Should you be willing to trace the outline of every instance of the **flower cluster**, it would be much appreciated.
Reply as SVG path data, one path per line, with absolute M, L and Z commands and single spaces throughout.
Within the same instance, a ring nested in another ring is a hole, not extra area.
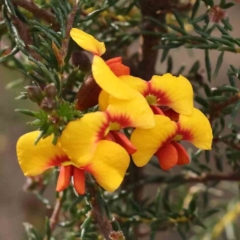
M 17 145 L 17 154 L 21 168 L 26 176 L 34 176 L 40 174 L 47 169 L 57 165 L 60 169 L 56 190 L 61 191 L 65 189 L 73 177 L 74 187 L 79 194 L 85 194 L 85 172 L 89 172 L 106 191 L 115 191 L 122 182 L 130 162 L 130 154 L 136 166 L 141 167 L 146 165 L 154 155 L 158 158 L 160 166 L 163 170 L 168 170 L 176 165 L 189 164 L 189 157 L 184 147 L 179 144 L 180 139 L 191 142 L 195 147 L 207 150 L 211 149 L 212 137 L 212 132 L 210 124 L 204 114 L 193 106 L 193 90 L 189 81 L 182 76 L 175 77 L 170 74 L 166 74 L 162 76 L 153 76 L 149 82 L 130 75 L 130 69 L 122 63 L 121 57 L 105 61 L 100 57 L 106 51 L 104 43 L 100 42 L 90 35 L 78 29 L 73 28 L 70 33 L 73 40 L 83 49 L 93 54 L 92 67 L 93 77 L 102 90 L 99 96 L 99 111 L 87 113 L 79 119 L 69 122 L 63 131 L 56 145 L 51 144 L 51 136 L 40 140 L 37 145 L 33 145 L 40 131 L 30 132 L 19 138 Z

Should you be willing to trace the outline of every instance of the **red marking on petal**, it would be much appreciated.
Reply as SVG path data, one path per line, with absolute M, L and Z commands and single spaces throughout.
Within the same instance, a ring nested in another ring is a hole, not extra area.
M 74 187 L 77 193 L 81 195 L 85 194 L 85 175 L 84 170 L 74 167 L 73 172 Z
M 164 115 L 163 111 L 158 107 L 153 105 L 150 105 L 150 106 L 152 110 L 155 115 Z
M 66 156 L 68 155 L 65 155 L 61 156 L 56 156 L 52 159 L 50 160 L 47 166 L 48 168 L 54 166 L 61 166 L 62 164 L 62 163 L 70 161 L 70 159 Z
M 148 89 L 147 87 L 143 94 L 145 97 L 149 95 L 152 95 L 156 97 L 157 99 L 157 105 L 161 105 L 162 106 L 170 104 L 172 102 L 167 95 L 167 94 L 159 89 L 155 89 L 151 84 L 151 82 L 148 82 Z
M 125 75 L 130 75 L 130 68 L 126 66 L 123 64 L 122 63 L 122 58 L 120 57 L 115 57 L 117 58 L 113 58 L 106 61 L 107 64 L 112 71 L 117 77 Z
M 162 108 L 162 113 L 163 111 L 164 115 L 168 117 L 173 121 L 177 122 L 179 119 L 179 114 L 172 109 L 170 108 Z
M 189 157 L 186 150 L 185 149 L 185 148 L 176 142 L 174 141 L 172 141 L 173 146 L 175 147 L 178 153 L 178 160 L 177 164 L 180 165 L 184 165 L 189 163 L 190 162 Z
M 177 164 L 178 160 L 178 153 L 175 147 L 170 143 L 168 143 L 161 147 L 155 154 L 156 158 L 157 157 L 161 168 L 166 171 L 173 167 Z
M 110 122 L 114 123 L 114 122 L 119 124 L 121 127 L 122 128 L 128 127 L 132 125 L 132 122 L 128 116 L 122 114 L 116 115 L 114 115 L 110 113 L 107 111 L 105 112 L 108 114 L 109 120 Z
M 129 154 L 134 154 L 137 150 L 136 148 L 131 142 L 123 133 L 115 131 L 112 131 L 112 135 L 113 135 L 116 142 L 117 143 L 123 147 Z
M 56 189 L 56 191 L 58 191 L 59 192 L 64 190 L 69 186 L 72 173 L 73 168 L 70 164 L 69 166 L 61 166 L 60 168 L 60 172 L 58 178 Z
M 177 126 L 178 126 L 177 134 L 175 135 L 179 134 L 177 135 L 182 135 L 182 140 L 191 141 L 193 138 L 193 134 L 189 129 L 185 129 L 181 127 L 180 123 L 178 122 Z

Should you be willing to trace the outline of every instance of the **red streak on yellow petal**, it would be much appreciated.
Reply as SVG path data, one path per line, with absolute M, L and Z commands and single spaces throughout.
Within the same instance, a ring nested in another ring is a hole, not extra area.
M 178 155 L 178 160 L 177 164 L 180 165 L 184 165 L 189 163 L 190 162 L 189 157 L 186 150 L 185 149 L 185 148 L 178 143 L 174 141 L 172 141 L 173 146 L 176 148 Z
M 56 189 L 56 191 L 58 191 L 59 192 L 64 190 L 68 187 L 70 183 L 70 179 L 72 174 L 73 167 L 70 165 L 68 166 L 61 166 L 60 171 L 58 178 Z
M 130 75 L 130 68 L 126 66 L 123 64 L 122 63 L 122 57 L 115 57 L 117 58 L 113 58 L 106 61 L 107 64 L 112 71 L 117 77 L 125 75 Z
M 155 115 L 164 115 L 163 111 L 158 107 L 153 105 L 150 105 L 150 106 L 152 110 Z
M 62 164 L 62 163 L 70 161 L 70 159 L 65 155 L 61 156 L 56 156 L 48 162 L 47 168 L 55 166 L 61 166 Z
M 81 195 L 85 194 L 85 175 L 84 170 L 74 167 L 73 172 L 74 187 L 77 193 Z
M 146 96 L 151 95 L 155 96 L 157 100 L 156 104 L 159 105 L 164 106 L 170 104 L 172 102 L 167 95 L 167 94 L 159 89 L 155 89 L 152 85 L 151 82 L 148 82 L 148 89 L 147 87 L 143 94 L 146 98 Z
M 178 153 L 175 147 L 170 143 L 166 144 L 158 150 L 155 154 L 158 159 L 159 163 L 161 168 L 166 171 L 170 169 L 176 165 L 178 161 Z
M 192 132 L 188 129 L 183 129 L 180 124 L 177 124 L 178 126 L 177 134 L 175 135 L 180 135 L 182 136 L 182 140 L 190 141 L 190 143 L 193 138 L 193 133 L 190 133 Z
M 129 154 L 134 154 L 137 150 L 136 148 L 131 142 L 123 133 L 115 131 L 112 131 L 112 135 L 114 136 L 115 142 L 122 146 Z

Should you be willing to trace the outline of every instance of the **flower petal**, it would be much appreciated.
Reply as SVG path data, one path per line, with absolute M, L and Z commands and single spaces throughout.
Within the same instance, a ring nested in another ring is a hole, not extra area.
M 133 89 L 141 93 L 142 94 L 144 94 L 145 90 L 146 92 L 148 88 L 148 82 L 145 81 L 140 78 L 131 76 L 121 76 L 120 79 L 123 82 Z
M 168 144 L 165 144 L 157 151 L 155 155 L 156 155 L 159 161 L 160 167 L 164 170 L 166 171 L 170 169 L 176 165 L 178 161 L 178 153 L 176 149 L 171 143 L 166 143 Z
M 130 162 L 130 158 L 127 152 L 119 145 L 113 142 L 105 140 L 99 141 L 99 143 L 97 148 L 93 159 L 91 164 L 85 170 L 90 172 L 95 178 L 98 183 L 106 190 L 111 192 L 116 190 L 120 185 L 124 179 L 125 173 L 128 167 Z
M 192 114 L 193 108 L 193 91 L 191 83 L 184 77 L 180 75 L 179 77 L 172 76 L 171 74 L 165 74 L 162 76 L 153 76 L 151 80 L 149 81 L 150 93 L 151 95 L 151 92 L 156 94 L 158 98 L 158 104 L 162 105 L 163 106 L 167 106 L 171 108 L 178 113 L 186 115 L 188 115 Z
M 182 135 L 182 139 L 190 142 L 195 146 L 198 148 L 206 150 L 210 150 L 211 149 L 213 134 L 212 136 L 212 131 L 211 126 L 208 119 L 207 118 L 201 111 L 195 108 L 194 109 L 193 114 L 189 116 L 181 115 L 179 116 L 178 127 L 179 127 L 177 135 Z
M 81 30 L 76 28 L 72 28 L 70 32 L 70 35 L 75 42 L 81 47 L 85 50 L 91 52 L 91 53 L 96 54 L 100 56 L 105 53 L 106 50 L 105 45 L 103 42 L 100 42 L 91 35 Z
M 90 162 L 94 154 L 95 148 L 96 150 L 98 140 L 102 138 L 100 136 L 102 129 L 104 132 L 104 126 L 108 125 L 108 118 L 106 113 L 102 112 L 95 112 L 93 113 L 87 113 L 81 118 L 75 121 L 70 122 L 66 127 L 63 132 L 60 138 L 60 143 L 62 148 L 73 162 L 79 167 L 84 166 Z
M 52 136 L 42 139 L 35 145 L 34 143 L 41 131 L 34 131 L 23 135 L 19 139 L 17 143 L 17 154 L 19 163 L 22 170 L 25 176 L 35 176 L 40 174 L 50 167 L 55 166 L 61 166 L 62 163 L 69 160 L 67 156 L 58 144 L 53 146 L 52 141 Z
M 110 117 L 114 119 L 116 118 L 120 118 L 127 119 L 127 125 L 122 124 L 123 127 L 130 127 L 143 128 L 145 129 L 153 127 L 155 123 L 154 122 L 154 115 L 150 107 L 145 99 L 140 93 L 136 92 L 135 93 L 135 98 L 130 100 L 120 100 L 113 97 L 109 97 L 109 105 L 106 111 L 109 113 Z
M 129 75 L 130 73 L 130 69 L 129 67 L 124 65 L 123 63 L 122 65 L 122 57 L 115 57 L 117 58 L 113 58 L 106 61 L 106 63 L 112 71 L 117 77 L 124 75 Z
M 118 131 L 112 131 L 111 134 L 113 137 L 115 142 L 122 146 L 128 153 L 128 154 L 132 154 L 136 152 L 138 150 L 135 147 L 127 137 L 126 135 Z
M 109 94 L 114 97 L 118 99 L 126 100 L 128 99 L 132 99 L 135 92 L 134 90 L 133 90 L 121 81 L 111 70 L 102 58 L 95 55 L 93 59 L 92 70 L 95 81 L 97 82 L 99 86 Z
M 177 126 L 175 122 L 173 122 L 167 117 L 159 115 L 155 115 L 154 117 L 155 121 L 155 125 L 153 128 L 149 129 L 135 129 L 132 134 L 130 139 L 133 144 L 137 149 L 137 152 L 132 155 L 134 163 L 139 167 L 146 165 L 151 158 L 162 145 L 167 142 L 174 136 L 175 136 L 177 130 Z
M 106 91 L 102 90 L 99 95 L 98 100 L 98 104 L 101 111 L 105 111 L 107 108 L 109 104 L 109 98 L 110 96 Z
M 74 187 L 76 191 L 78 194 L 83 195 L 85 192 L 85 175 L 84 170 L 74 167 L 73 172 Z
M 174 141 L 171 142 L 174 147 L 176 148 L 178 155 L 178 159 L 177 164 L 180 165 L 184 165 L 189 163 L 190 161 L 188 154 L 184 147 L 178 143 Z
M 57 191 L 59 192 L 64 190 L 69 186 L 71 178 L 73 167 L 74 166 L 69 165 L 67 166 L 62 166 L 61 165 L 60 170 L 57 183 L 56 190 Z

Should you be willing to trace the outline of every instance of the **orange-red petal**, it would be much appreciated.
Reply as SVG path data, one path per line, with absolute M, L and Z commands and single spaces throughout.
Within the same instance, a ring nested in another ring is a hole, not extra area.
M 129 67 L 124 65 L 123 63 L 122 65 L 122 57 L 115 57 L 117 58 L 113 58 L 106 61 L 107 64 L 114 74 L 118 77 L 124 75 L 129 75 L 130 73 L 130 69 Z
M 62 166 L 61 165 L 60 170 L 57 183 L 56 190 L 57 191 L 59 192 L 64 190 L 69 186 L 71 178 L 73 168 L 74 167 L 70 165 L 68 166 Z
M 180 165 L 184 165 L 189 163 L 190 161 L 188 154 L 184 147 L 178 143 L 174 141 L 172 141 L 172 145 L 176 148 L 178 155 L 178 159 L 177 164 Z
M 178 153 L 176 149 L 171 143 L 166 143 L 168 144 L 163 145 L 155 154 L 158 159 L 159 163 L 161 168 L 166 171 L 170 169 L 176 165 L 178 161 Z
M 118 131 L 112 131 L 111 133 L 114 138 L 115 142 L 122 146 L 129 154 L 132 154 L 136 152 L 137 150 L 136 148 L 126 136 L 126 135 Z
M 84 170 L 74 167 L 73 171 L 73 175 L 74 187 L 77 193 L 81 195 L 85 194 L 85 174 Z

